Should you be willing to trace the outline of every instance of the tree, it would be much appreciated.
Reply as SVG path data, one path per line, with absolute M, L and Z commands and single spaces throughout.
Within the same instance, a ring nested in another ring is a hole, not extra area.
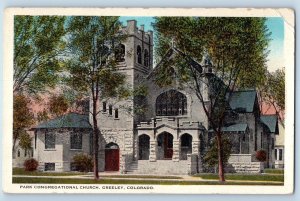
M 121 25 L 117 17 L 69 17 L 67 25 L 67 39 L 68 37 L 67 50 L 69 53 L 69 59 L 67 60 L 66 67 L 68 74 L 65 79 L 67 85 L 76 93 L 76 97 L 90 97 L 91 103 L 91 108 L 90 112 L 92 116 L 93 136 L 93 148 L 94 178 L 99 180 L 98 169 L 98 159 L 100 126 L 97 119 L 97 114 L 99 113 L 98 102 L 107 98 L 116 98 L 122 96 L 126 90 L 123 86 L 125 82 L 125 75 L 118 72 L 114 55 L 114 53 L 118 48 L 120 43 L 126 38 L 126 34 L 120 31 Z
M 27 152 L 32 149 L 31 142 L 32 138 L 31 137 L 26 131 L 24 131 L 20 134 L 19 139 L 19 146 L 26 152 Z
M 32 125 L 33 125 L 34 121 L 34 115 L 32 111 L 31 111 L 29 107 L 31 103 L 30 99 L 23 95 L 14 95 L 13 108 L 13 151 L 15 150 L 15 146 L 16 142 L 20 137 L 22 135 L 26 135 L 26 129 Z M 27 147 L 26 142 L 24 145 L 25 149 Z
M 269 107 L 273 107 L 278 115 L 281 121 L 283 121 L 285 108 L 285 68 L 281 68 L 283 69 L 278 69 L 274 72 L 267 72 L 266 75 L 266 80 L 263 85 L 260 89 L 262 102 L 265 102 Z
M 25 93 L 36 94 L 39 92 L 43 91 L 48 87 L 54 87 L 58 81 L 57 73 L 60 71 L 60 59 L 62 51 L 64 47 L 64 43 L 62 38 L 65 34 L 64 29 L 64 17 L 52 16 L 34 16 L 16 15 L 14 19 L 14 75 L 13 73 L 14 80 L 13 89 L 14 93 Z
M 62 94 L 57 94 L 53 93 L 49 98 L 48 102 L 44 100 L 43 104 L 44 108 L 43 110 L 37 113 L 37 120 L 38 122 L 42 122 L 55 118 L 64 114 L 70 109 L 70 104 L 66 97 Z
M 172 66 L 175 67 L 175 73 L 179 82 L 193 89 L 200 102 L 209 122 L 209 128 L 213 130 L 215 134 L 217 143 L 218 157 L 219 180 L 224 183 L 224 164 L 222 140 L 222 129 L 226 122 L 225 116 L 230 112 L 229 102 L 233 91 L 240 87 L 255 87 L 264 82 L 264 73 L 266 70 L 266 57 L 268 53 L 267 48 L 269 38 L 269 34 L 265 22 L 265 18 L 235 18 L 209 17 L 160 17 L 156 18 L 155 27 L 157 34 L 157 38 L 156 45 L 158 49 L 156 55 L 162 58 L 166 56 L 165 54 L 169 48 L 177 53 L 175 57 L 169 58 L 168 62 L 164 62 L 158 71 L 157 84 L 163 85 L 172 83 L 172 75 L 173 71 L 169 70 Z M 177 46 L 170 47 L 171 38 Z M 204 59 L 202 66 L 196 61 L 202 61 Z
M 212 142 L 211 142 L 209 150 L 208 150 L 203 159 L 204 159 L 205 164 L 209 165 L 208 166 L 208 167 L 213 168 L 216 170 L 217 170 L 218 164 L 218 149 L 217 142 L 216 138 L 213 138 Z M 229 156 L 230 158 L 231 150 L 232 146 L 230 141 L 228 137 L 222 137 L 223 153 L 223 157 L 222 155 L 224 165 L 226 165 L 228 162 Z

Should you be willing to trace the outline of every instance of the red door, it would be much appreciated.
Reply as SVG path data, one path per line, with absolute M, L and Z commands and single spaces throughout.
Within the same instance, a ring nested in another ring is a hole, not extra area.
M 164 134 L 164 158 L 167 159 L 172 159 L 173 153 L 173 140 L 171 135 L 169 134 Z
M 119 149 L 105 149 L 105 171 L 119 171 Z

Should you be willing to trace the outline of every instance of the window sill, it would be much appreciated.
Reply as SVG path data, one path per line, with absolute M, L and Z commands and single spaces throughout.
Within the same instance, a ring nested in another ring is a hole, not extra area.
M 82 147 L 81 149 L 70 149 L 70 151 L 82 151 Z
M 44 151 L 58 151 L 55 149 L 44 149 Z
M 102 114 L 107 114 L 106 110 L 105 113 L 103 110 Z
M 120 118 L 114 118 L 114 120 L 120 120 Z

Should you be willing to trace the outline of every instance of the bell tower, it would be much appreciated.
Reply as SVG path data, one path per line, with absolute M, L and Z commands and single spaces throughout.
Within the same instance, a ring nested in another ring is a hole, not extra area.
M 135 87 L 138 87 L 153 68 L 153 31 L 144 31 L 144 25 L 140 26 L 142 27 L 137 27 L 137 21 L 133 20 L 127 20 L 127 26 L 123 27 L 124 33 L 128 35 L 127 39 L 124 43 L 125 47 L 125 56 L 124 54 L 125 63 L 124 70 L 129 72 L 125 73 L 133 79 L 127 81 Z

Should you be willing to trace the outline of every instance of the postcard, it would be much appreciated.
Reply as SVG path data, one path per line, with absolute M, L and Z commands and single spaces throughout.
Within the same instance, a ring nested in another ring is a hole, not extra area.
M 209 8 L 57 8 L 6 8 L 5 13 L 4 54 L 4 106 L 3 181 L 4 191 L 8 193 L 73 193 L 184 194 L 293 194 L 294 184 L 294 56 L 295 46 L 294 11 L 286 8 Z

